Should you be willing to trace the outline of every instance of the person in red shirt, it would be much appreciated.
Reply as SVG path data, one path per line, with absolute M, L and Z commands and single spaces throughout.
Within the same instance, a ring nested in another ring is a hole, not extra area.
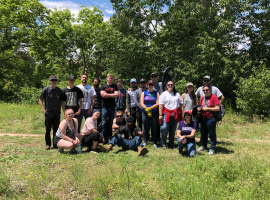
M 213 155 L 215 154 L 216 140 L 216 117 L 214 112 L 216 112 L 220 110 L 220 103 L 218 97 L 211 93 L 211 87 L 207 85 L 206 85 L 204 86 L 203 87 L 203 91 L 205 95 L 201 98 L 200 103 L 201 107 L 198 107 L 198 111 L 201 111 L 202 120 L 201 127 L 201 136 L 202 146 L 198 149 L 198 153 L 204 150 L 206 150 L 207 146 L 208 136 L 209 133 L 210 141 L 211 139 L 210 144 L 211 144 L 208 155 Z

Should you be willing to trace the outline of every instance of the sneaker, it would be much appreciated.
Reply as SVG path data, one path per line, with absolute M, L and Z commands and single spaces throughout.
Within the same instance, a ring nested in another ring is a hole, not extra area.
M 74 148 L 72 148 L 69 153 L 72 154 L 78 154 L 78 151 Z
M 91 148 L 90 153 L 100 153 L 100 150 L 97 148 L 93 149 L 92 150 Z
M 210 149 L 208 154 L 211 156 L 215 154 L 215 151 L 211 149 Z
M 139 146 L 138 149 L 138 156 L 142 156 L 148 153 L 149 152 L 146 147 Z
M 46 145 L 45 150 L 50 150 L 50 146 L 48 145 Z
M 182 149 L 179 149 L 179 155 L 182 155 Z
M 163 145 L 163 149 L 167 150 L 165 149 L 167 149 L 166 145 Z
M 197 152 L 201 152 L 205 150 L 206 150 L 206 148 L 202 146 L 197 150 Z
M 64 149 L 59 147 L 58 148 L 58 152 L 62 154 L 63 152 L 64 154 Z
M 156 144 L 154 144 L 154 148 L 157 149 L 158 148 Z
M 143 146 L 147 146 L 147 143 L 143 143 Z

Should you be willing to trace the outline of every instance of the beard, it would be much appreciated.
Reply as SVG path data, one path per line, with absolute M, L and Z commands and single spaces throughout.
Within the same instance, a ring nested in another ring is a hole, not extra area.
M 93 84 L 96 89 L 99 85 L 100 84 Z

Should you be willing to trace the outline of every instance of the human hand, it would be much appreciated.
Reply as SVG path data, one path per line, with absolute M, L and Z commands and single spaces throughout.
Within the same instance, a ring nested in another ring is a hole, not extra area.
M 180 139 L 182 144 L 186 144 L 187 139 L 183 136 L 180 136 Z
M 161 116 L 163 115 L 159 116 L 159 121 L 163 121 L 163 116 Z
M 74 141 L 75 146 L 76 145 L 80 144 L 80 140 L 76 137 Z
M 202 107 L 198 107 L 197 110 L 200 111 L 202 110 Z
M 130 112 L 128 112 L 127 114 L 129 117 L 130 113 Z
M 108 95 L 106 94 L 108 93 L 104 92 L 100 94 L 102 95 L 101 96 L 104 98 Z
M 206 107 L 204 107 L 200 110 L 204 111 L 208 111 L 208 108 Z
M 80 109 L 73 115 L 75 116 L 76 115 L 80 115 L 81 110 Z
M 89 108 L 86 114 L 91 114 L 92 110 L 92 108 Z

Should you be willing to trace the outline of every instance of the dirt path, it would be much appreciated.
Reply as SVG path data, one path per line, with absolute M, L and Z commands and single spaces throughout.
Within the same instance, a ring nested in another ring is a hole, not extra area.
M 12 136 L 16 136 L 31 137 L 39 137 L 43 136 L 44 138 L 44 134 L 34 134 L 20 133 L 0 133 L 0 136 L 6 136 L 4 135 Z

